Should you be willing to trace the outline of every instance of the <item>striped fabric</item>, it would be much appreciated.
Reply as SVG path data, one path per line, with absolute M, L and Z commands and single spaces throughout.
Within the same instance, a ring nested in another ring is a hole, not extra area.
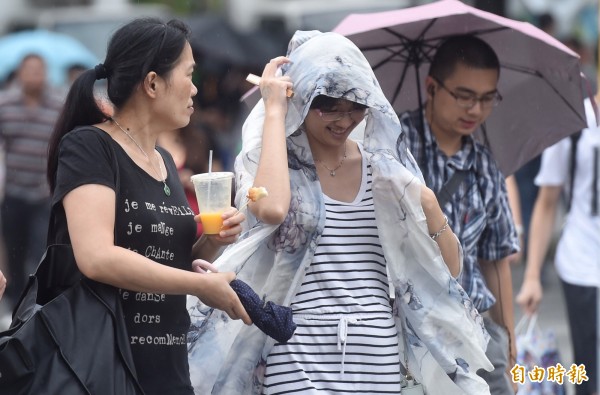
M 49 197 L 49 191 L 46 180 L 46 174 L 48 143 L 62 107 L 62 99 L 49 93 L 44 96 L 40 105 L 36 107 L 29 107 L 25 104 L 20 89 L 13 88 L 0 94 L 0 138 L 4 145 L 6 165 L 6 194 L 12 196 L 32 202 L 39 201 Z
M 325 228 L 311 265 L 298 292 L 291 304 L 298 329 L 287 344 L 276 344 L 268 357 L 263 390 L 263 394 L 289 394 L 293 393 L 312 394 L 398 394 L 400 390 L 400 362 L 397 331 L 389 302 L 386 266 L 376 227 L 371 186 L 371 169 L 363 168 L 363 183 L 355 201 L 350 203 L 338 202 L 325 196 L 326 216 Z

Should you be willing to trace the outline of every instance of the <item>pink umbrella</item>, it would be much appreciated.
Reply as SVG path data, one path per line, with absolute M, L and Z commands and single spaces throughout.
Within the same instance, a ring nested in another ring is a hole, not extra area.
M 444 0 L 421 6 L 371 14 L 351 14 L 333 30 L 346 36 L 360 48 L 369 61 L 384 92 L 398 113 L 417 108 L 422 102 L 424 95 L 422 84 L 437 46 L 444 38 L 459 34 L 474 34 L 489 43 L 498 54 L 501 64 L 499 90 L 504 99 L 494 111 L 477 137 L 489 147 L 505 175 L 511 174 L 544 149 L 566 136 L 586 127 L 579 57 L 562 43 L 530 24 L 509 19 L 476 9 L 456 0 Z

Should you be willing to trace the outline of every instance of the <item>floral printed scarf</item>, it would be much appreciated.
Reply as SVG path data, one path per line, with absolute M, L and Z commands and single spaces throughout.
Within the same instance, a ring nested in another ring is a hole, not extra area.
M 385 97 L 366 59 L 353 43 L 338 33 L 298 32 L 292 38 L 287 52 L 291 63 L 282 66 L 282 73 L 292 78 L 295 94 L 290 100 L 286 120 L 286 128 L 291 189 L 291 206 L 285 221 L 279 226 L 267 225 L 256 220 L 249 211 L 245 230 L 237 243 L 228 247 L 215 263 L 223 271 L 232 270 L 267 301 L 288 306 L 299 287 L 311 262 L 325 223 L 324 201 L 314 162 L 302 125 L 313 99 L 319 95 L 346 99 L 369 107 L 365 128 L 364 153 L 373 170 L 373 190 L 376 220 L 396 299 L 394 311 L 401 344 L 406 333 L 410 370 L 425 387 L 427 394 L 489 394 L 488 386 L 475 372 L 481 368 L 489 370 L 493 367 L 484 355 L 488 337 L 481 318 L 460 286 L 450 273 L 435 242 L 429 237 L 425 216 L 420 203 L 421 174 L 406 147 L 405 137 L 395 113 Z M 274 342 L 255 327 L 230 320 L 225 313 L 207 307 L 191 296 L 188 305 L 193 325 L 188 336 L 190 373 L 197 394 L 260 394 L 267 358 Z M 240 207 L 254 181 L 261 150 L 264 104 L 260 100 L 243 125 L 243 148 L 236 161 L 236 205 Z

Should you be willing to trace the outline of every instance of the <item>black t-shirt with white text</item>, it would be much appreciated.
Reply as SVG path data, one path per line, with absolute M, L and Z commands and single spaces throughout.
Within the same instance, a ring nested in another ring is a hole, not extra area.
M 178 176 L 172 157 L 163 149 L 157 148 L 164 159 L 168 174 L 166 181 L 171 191 L 170 197 L 165 194 L 163 183 L 155 179 L 139 167 L 111 137 L 100 129 L 91 126 L 74 129 L 63 138 L 60 145 L 56 187 L 53 198 L 53 204 L 59 202 L 70 191 L 84 184 L 101 184 L 116 190 L 114 154 L 119 167 L 119 190 L 116 194 L 115 244 L 136 252 L 158 263 L 185 270 L 191 270 L 191 251 L 195 239 L 196 225 Z M 133 357 L 139 381 L 146 394 L 192 395 L 193 390 L 190 382 L 186 338 L 190 323 L 186 307 L 186 296 L 142 293 L 121 289 L 119 293 L 123 309 Z M 89 231 L 93 231 L 92 223 Z

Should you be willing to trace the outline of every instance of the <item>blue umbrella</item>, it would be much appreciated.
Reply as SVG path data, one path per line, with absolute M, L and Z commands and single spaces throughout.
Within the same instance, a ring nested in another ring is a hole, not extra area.
M 24 57 L 29 54 L 36 54 L 41 56 L 46 62 L 48 73 L 48 81 L 55 86 L 65 84 L 67 71 L 70 66 L 79 65 L 89 68 L 94 67 L 98 62 L 96 56 L 80 42 L 69 35 L 43 30 L 30 30 L 10 34 L 0 37 L 0 81 L 4 80 L 17 68 Z

